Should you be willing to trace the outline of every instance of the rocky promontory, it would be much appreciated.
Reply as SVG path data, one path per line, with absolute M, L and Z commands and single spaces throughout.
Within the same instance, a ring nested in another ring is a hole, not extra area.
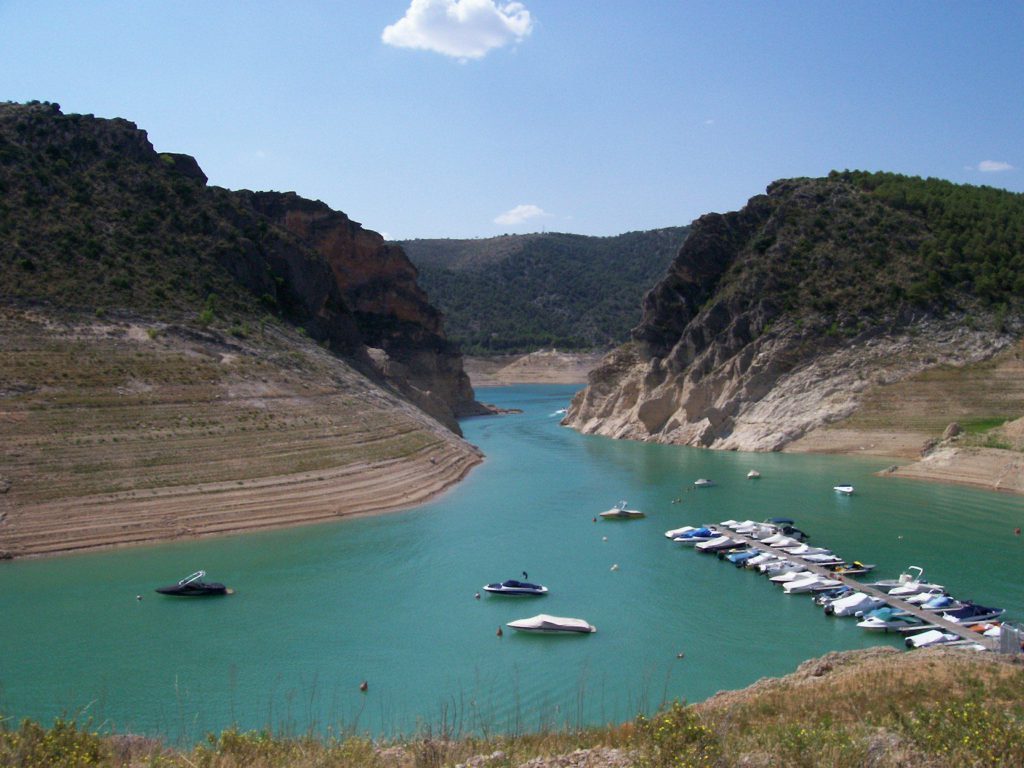
M 837 173 L 825 178 L 778 181 L 736 213 L 706 215 L 697 220 L 665 278 L 644 297 L 642 322 L 633 330 L 631 341 L 609 354 L 574 400 L 564 423 L 586 433 L 720 449 L 778 451 L 809 435 L 862 414 L 865 402 L 884 410 L 886 389 L 934 371 L 970 371 L 1013 349 L 1024 327 L 1018 286 L 1024 286 L 1023 237 L 1016 228 L 996 224 L 1002 218 L 1024 222 L 1024 195 L 884 174 Z M 943 412 L 927 413 L 913 425 L 930 435 L 964 412 L 977 416 L 977 393 L 961 386 Z M 1024 393 L 1012 386 L 998 416 L 1019 416 L 1024 409 Z M 995 241 L 982 239 L 974 230 L 1001 232 Z

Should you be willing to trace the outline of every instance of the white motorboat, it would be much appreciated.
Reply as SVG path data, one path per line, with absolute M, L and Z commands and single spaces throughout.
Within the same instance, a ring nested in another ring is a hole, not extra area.
M 704 542 L 696 543 L 695 549 L 702 552 L 710 553 L 739 546 L 742 542 L 738 539 L 734 539 L 726 535 L 722 535 Z
M 949 643 L 959 640 L 959 636 L 953 633 L 945 632 L 940 629 L 932 629 L 907 637 L 904 644 L 909 648 L 920 648 Z
M 783 550 L 787 548 L 798 546 L 801 543 L 796 539 L 783 535 L 776 539 L 773 537 L 768 537 L 761 542 L 767 544 L 776 549 Z
M 810 546 L 806 544 L 799 544 L 798 546 L 781 548 L 783 552 L 789 555 L 803 557 L 809 555 L 814 555 L 821 554 L 832 555 L 832 551 L 826 548 Z
M 641 511 L 628 509 L 627 501 L 621 500 L 617 505 L 610 509 L 600 513 L 600 517 L 604 519 L 629 519 L 642 518 L 646 515 Z
M 852 495 L 855 490 L 853 485 L 847 484 L 838 484 L 840 485 L 833 486 L 833 490 L 838 493 L 844 495 Z
M 489 593 L 519 596 L 520 595 L 543 595 L 548 593 L 548 588 L 542 585 L 513 579 L 509 579 L 502 582 L 491 583 L 484 586 L 483 590 Z
M 844 616 L 855 616 L 885 605 L 885 601 L 862 592 L 854 592 L 854 593 L 840 598 L 824 606 L 825 615 Z
M 696 527 L 687 525 L 679 528 L 673 529 L 666 531 L 664 535 L 669 539 L 673 539 L 683 534 L 696 529 Z
M 841 581 L 814 574 L 810 575 L 803 579 L 795 579 L 783 584 L 784 591 L 788 594 L 795 594 L 832 588 L 841 585 Z
M 752 469 L 747 474 L 747 479 L 758 479 L 762 476 L 759 471 Z
M 895 597 L 906 597 L 936 588 L 943 589 L 942 586 L 926 581 L 923 576 L 923 568 L 916 566 L 908 566 L 906 570 L 896 579 L 880 580 L 867 585 L 886 592 Z
M 774 583 L 784 585 L 793 581 L 799 581 L 808 579 L 810 574 L 806 569 L 798 565 L 795 569 L 783 571 L 769 576 L 769 580 Z
M 567 617 L 561 617 L 544 614 L 539 614 L 532 617 L 511 621 L 506 625 L 510 628 L 525 632 L 545 634 L 556 634 L 561 633 L 584 634 L 596 632 L 596 628 L 583 619 Z
M 707 526 L 702 526 L 673 537 L 673 541 L 681 544 L 692 545 L 712 539 L 721 535 L 719 532 Z
M 704 478 L 700 478 L 694 481 L 694 486 L 700 488 L 711 487 L 715 484 L 711 480 Z

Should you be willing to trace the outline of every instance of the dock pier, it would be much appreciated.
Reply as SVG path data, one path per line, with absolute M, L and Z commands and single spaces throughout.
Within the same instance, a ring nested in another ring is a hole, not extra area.
M 1000 651 L 1000 642 L 998 638 L 987 637 L 963 625 L 944 618 L 931 611 L 922 610 L 919 606 L 910 603 L 862 583 L 852 577 L 836 573 L 828 567 L 802 561 L 809 572 L 828 578 L 838 580 L 855 590 L 882 600 L 889 605 L 921 619 L 943 631 L 956 634 L 961 638 L 978 644 L 991 651 Z M 759 548 L 765 551 L 778 551 L 766 544 L 761 541 L 719 526 L 709 526 L 723 535 L 755 548 Z M 792 556 L 792 560 L 800 560 L 799 556 Z M 778 550 L 780 556 L 786 554 Z

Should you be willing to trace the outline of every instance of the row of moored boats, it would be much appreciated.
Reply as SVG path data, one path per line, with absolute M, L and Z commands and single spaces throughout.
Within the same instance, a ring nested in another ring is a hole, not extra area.
M 846 583 L 845 578 L 870 573 L 876 566 L 856 560 L 847 561 L 826 548 L 807 545 L 808 536 L 788 518 L 772 518 L 764 522 L 727 520 L 716 525 L 686 526 L 664 532 L 666 537 L 677 543 L 704 553 L 713 553 L 739 567 L 758 571 L 783 588 L 787 594 L 811 594 L 827 615 L 857 617 L 859 627 L 868 631 L 900 633 L 907 636 L 906 645 L 913 648 L 939 644 L 960 644 L 985 648 L 946 630 L 927 617 L 959 624 L 990 637 L 998 637 L 1003 610 L 952 597 L 943 586 L 926 580 L 922 568 L 912 565 L 896 579 L 865 582 L 863 586 L 886 595 L 885 599 Z M 924 618 L 900 606 L 900 601 L 925 613 Z

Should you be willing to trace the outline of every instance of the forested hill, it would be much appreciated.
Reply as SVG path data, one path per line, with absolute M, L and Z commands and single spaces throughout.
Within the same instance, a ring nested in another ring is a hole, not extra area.
M 419 284 L 425 289 L 432 304 L 443 311 L 448 337 L 461 345 L 464 353 L 481 355 L 526 352 L 541 348 L 580 349 L 606 348 L 627 340 L 630 329 L 639 322 L 641 297 L 663 276 L 689 231 L 689 227 L 672 227 L 608 237 L 596 237 L 559 233 L 512 235 L 483 239 L 419 239 L 399 242 L 419 272 Z

